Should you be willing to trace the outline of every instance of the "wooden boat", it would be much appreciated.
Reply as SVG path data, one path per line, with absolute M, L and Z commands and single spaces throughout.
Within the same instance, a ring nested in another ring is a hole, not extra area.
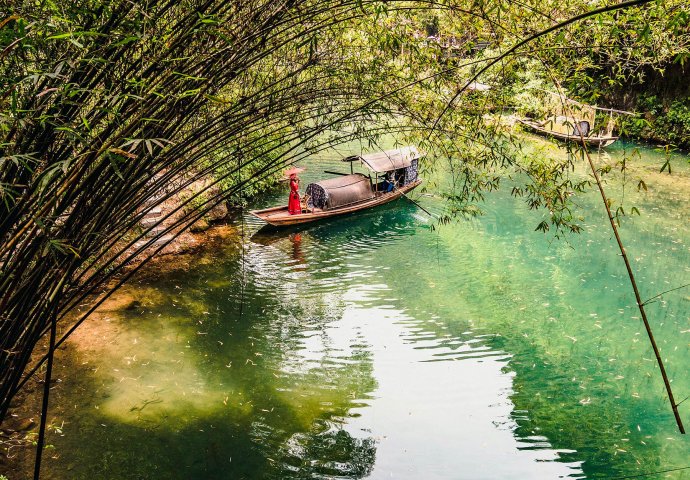
M 539 121 L 530 118 L 518 119 L 518 122 L 527 127 L 535 133 L 565 142 L 581 143 L 598 148 L 604 148 L 614 143 L 619 137 L 613 135 L 615 116 L 619 114 L 633 115 L 635 113 L 609 108 L 603 108 L 582 103 L 568 98 L 563 95 L 540 89 L 536 89 L 547 95 L 541 99 L 546 109 L 553 114 L 545 120 Z M 597 112 L 605 112 L 606 125 L 602 127 L 595 127 Z
M 358 160 L 374 174 L 374 179 L 369 176 L 358 173 L 345 174 L 332 178 L 309 184 L 302 202 L 302 214 L 290 214 L 286 205 L 260 210 L 250 211 L 254 216 L 274 226 L 286 226 L 302 224 L 347 214 L 374 207 L 396 200 L 422 183 L 418 178 L 418 162 L 420 155 L 415 147 L 404 147 L 404 148 L 371 154 L 346 157 L 344 161 L 352 163 Z M 380 173 L 387 174 L 391 181 L 385 180 L 379 183 L 378 178 Z
M 535 133 L 544 136 L 553 138 L 565 142 L 572 142 L 580 144 L 584 141 L 587 145 L 599 148 L 604 148 L 614 143 L 619 137 L 607 135 L 601 136 L 597 135 L 591 136 L 581 136 L 575 133 L 576 131 L 574 128 L 573 133 L 564 133 L 542 127 L 543 122 L 539 122 L 529 119 L 518 119 L 518 122 L 530 128 Z

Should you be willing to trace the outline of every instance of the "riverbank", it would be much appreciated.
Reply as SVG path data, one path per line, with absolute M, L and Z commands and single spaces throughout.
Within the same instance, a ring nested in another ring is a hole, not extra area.
M 640 118 L 627 120 L 624 125 L 624 133 L 632 139 L 663 147 L 667 146 L 672 149 L 679 149 L 690 152 L 690 98 L 683 98 L 676 100 L 663 102 L 657 97 L 653 95 L 646 96 L 642 95 L 638 100 L 637 109 L 642 110 Z
M 684 58 L 680 54 L 677 59 L 665 65 L 663 69 L 643 68 L 639 75 L 629 79 L 627 83 L 617 88 L 600 85 L 601 90 L 591 92 L 602 94 L 613 105 L 638 112 L 638 116 L 625 119 L 623 133 L 632 139 L 640 140 L 654 145 L 667 146 L 690 151 L 690 83 L 688 79 L 689 72 L 686 62 L 680 59 Z
M 95 303 L 101 294 L 114 288 L 121 278 L 140 266 L 143 261 L 149 257 L 148 263 L 127 283 L 146 281 L 157 275 L 164 275 L 172 270 L 192 268 L 205 251 L 215 251 L 230 243 L 238 243 L 242 233 L 234 225 L 242 213 L 242 209 L 234 209 L 223 203 L 216 206 L 184 231 L 174 225 L 208 195 L 218 195 L 217 189 L 207 191 L 208 181 L 198 180 L 177 193 L 164 200 L 151 199 L 155 206 L 146 208 L 146 213 L 135 230 L 122 241 L 126 244 L 133 235 L 141 236 L 139 240 L 121 254 L 122 259 L 141 249 L 137 256 L 127 263 L 120 272 L 99 289 L 99 293 L 73 311 L 58 328 L 58 336 Z M 44 384 L 43 379 L 44 369 L 32 377 L 12 401 L 10 410 L 0 429 L 0 475 L 4 475 L 10 480 L 30 477 L 32 472 L 41 413 L 41 406 Z M 92 328 L 103 311 L 138 309 L 140 303 L 117 292 L 105 302 L 70 338 L 57 352 L 51 390 L 51 405 L 60 404 L 59 399 L 71 371 L 60 367 L 60 362 L 72 364 L 72 356 L 76 350 L 90 350 L 114 333 L 108 323 L 99 323 L 97 328 Z M 61 435 L 63 424 L 61 410 L 50 406 L 47 430 L 54 435 Z M 37 346 L 32 355 L 31 366 L 48 353 L 48 338 Z M 183 206 L 183 202 L 200 191 L 204 191 L 196 202 Z M 47 445 L 44 453 L 45 457 L 57 458 L 52 445 Z M 77 371 L 81 366 L 77 363 L 71 366 Z M 23 472 L 19 478 L 15 472 Z
M 142 303 L 128 295 L 116 292 L 82 325 L 56 353 L 51 390 L 51 402 L 47 424 L 49 435 L 63 435 L 65 406 L 61 400 L 65 390 L 74 382 L 70 376 L 83 374 L 79 369 L 88 369 L 87 365 L 79 362 L 76 356 L 78 351 L 94 351 L 107 339 L 117 335 L 111 323 L 102 321 L 104 312 L 119 310 L 134 311 L 142 307 Z M 32 476 L 35 457 L 44 384 L 43 369 L 31 378 L 11 403 L 11 408 L 0 430 L 0 475 L 4 475 L 9 480 L 21 480 Z M 155 280 L 157 276 L 169 274 L 173 270 L 193 269 L 206 251 L 217 251 L 228 244 L 239 243 L 242 233 L 230 223 L 219 223 L 217 218 L 214 224 L 206 226 L 202 231 L 182 233 L 144 266 L 126 285 Z M 94 297 L 77 308 L 58 328 L 58 335 L 63 331 L 82 313 L 98 300 Z M 38 345 L 32 355 L 32 364 L 48 353 L 48 346 L 46 341 Z M 63 452 L 58 452 L 49 442 L 44 449 L 44 458 L 59 459 Z M 114 278 L 104 287 L 103 292 L 114 286 L 119 278 Z M 122 275 L 139 265 L 137 261 L 127 266 Z

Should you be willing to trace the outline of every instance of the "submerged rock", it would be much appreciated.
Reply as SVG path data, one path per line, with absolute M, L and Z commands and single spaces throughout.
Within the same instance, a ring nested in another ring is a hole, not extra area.
M 141 302 L 137 300 L 133 300 L 123 308 L 125 309 L 123 310 L 130 311 L 140 309 L 142 306 Z
M 198 233 L 203 232 L 209 229 L 211 227 L 210 226 L 209 222 L 205 219 L 201 219 L 193 224 L 190 228 L 191 233 Z
M 16 424 L 10 426 L 10 427 L 4 430 L 9 433 L 20 432 L 26 432 L 33 429 L 36 425 L 36 422 L 32 418 L 28 418 L 20 421 Z

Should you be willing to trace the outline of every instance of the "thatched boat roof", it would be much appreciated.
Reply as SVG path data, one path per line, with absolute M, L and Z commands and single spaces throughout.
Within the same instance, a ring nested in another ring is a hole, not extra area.
M 359 160 L 372 171 L 377 173 L 381 173 L 408 167 L 411 165 L 412 160 L 420 158 L 421 155 L 415 146 L 407 146 L 402 148 L 367 154 L 347 157 L 342 161 L 355 161 Z

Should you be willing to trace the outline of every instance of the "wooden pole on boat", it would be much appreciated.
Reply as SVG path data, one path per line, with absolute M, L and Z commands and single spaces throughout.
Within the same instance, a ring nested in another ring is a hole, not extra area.
M 401 190 L 394 184 L 393 185 L 395 190 L 401 194 L 401 196 L 405 198 L 411 202 L 426 213 L 431 217 L 435 219 L 438 218 L 422 206 L 417 202 L 409 197 Z

